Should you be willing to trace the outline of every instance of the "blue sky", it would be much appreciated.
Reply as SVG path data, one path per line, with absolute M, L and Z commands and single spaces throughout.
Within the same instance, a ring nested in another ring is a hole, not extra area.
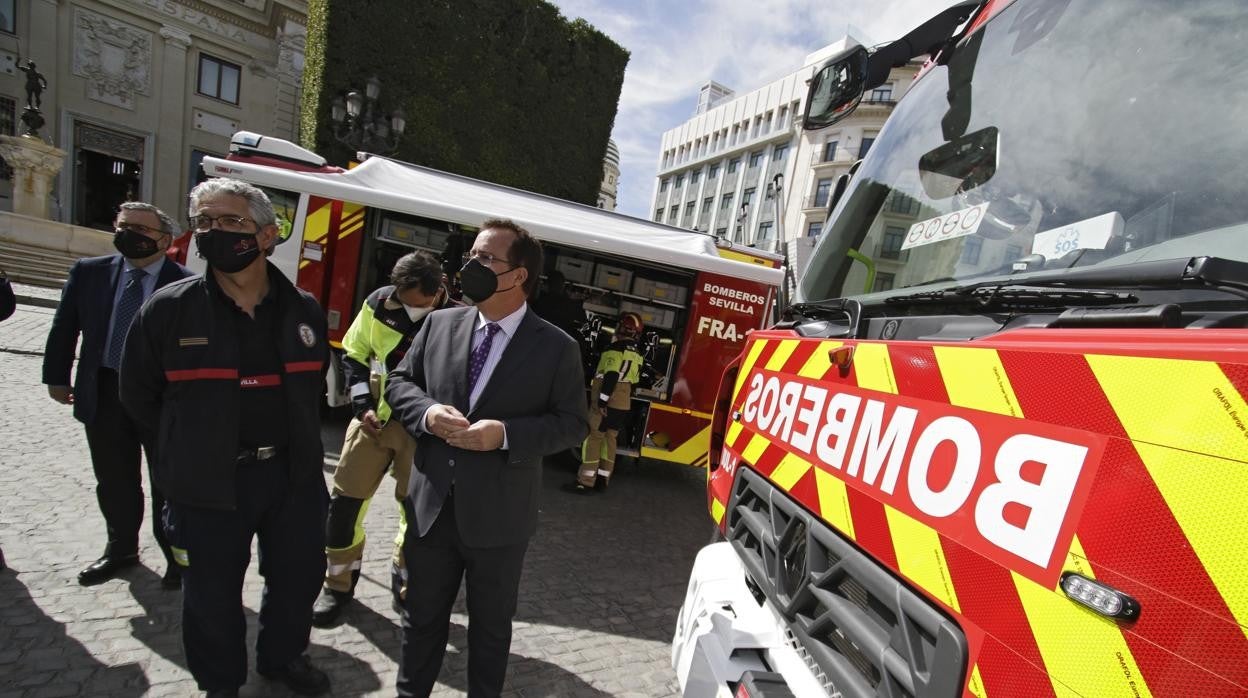
M 581 17 L 631 52 L 612 137 L 622 152 L 618 211 L 638 217 L 648 217 L 662 133 L 692 117 L 699 87 L 712 78 L 742 94 L 798 69 L 808 54 L 842 37 L 850 26 L 865 41 L 883 42 L 900 36 L 954 1 L 944 0 L 551 0 L 566 18 Z

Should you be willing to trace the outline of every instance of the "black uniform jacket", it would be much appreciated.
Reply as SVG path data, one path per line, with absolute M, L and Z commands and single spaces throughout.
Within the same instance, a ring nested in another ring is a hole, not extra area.
M 128 336 L 120 372 L 120 400 L 137 422 L 157 431 L 157 443 L 154 479 L 169 500 L 186 505 L 228 510 L 235 506 L 235 479 L 238 451 L 240 386 L 238 341 L 233 310 L 214 297 L 212 273 L 173 284 L 154 294 L 139 312 Z M 279 324 L 277 340 L 283 368 L 281 377 L 289 420 L 289 451 L 287 458 L 292 478 L 322 477 L 323 448 L 320 437 L 320 407 L 324 393 L 324 373 L 329 356 L 324 313 L 312 296 L 294 286 L 273 264 L 268 264 L 269 280 L 276 301 Z
M 473 408 L 469 410 L 468 364 L 478 312 L 473 306 L 436 311 L 428 315 L 403 361 L 389 374 L 385 395 L 393 414 L 417 440 L 418 447 L 410 479 L 408 499 L 412 512 L 407 531 L 423 537 L 435 521 L 454 482 L 456 523 L 463 543 L 471 547 L 492 547 L 526 542 L 536 530 L 542 458 L 580 444 L 589 431 L 579 345 L 572 338 L 528 309 Z M 428 408 L 436 404 L 453 405 L 473 423 L 485 419 L 499 419 L 505 426 L 509 449 L 480 452 L 459 449 L 417 427 Z

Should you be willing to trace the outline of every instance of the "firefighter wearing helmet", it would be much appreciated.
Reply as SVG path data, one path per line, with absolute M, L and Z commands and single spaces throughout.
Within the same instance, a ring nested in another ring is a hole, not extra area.
M 644 327 L 641 316 L 634 312 L 625 312 L 619 318 L 612 343 L 601 355 L 590 387 L 589 434 L 582 448 L 582 460 L 576 481 L 564 489 L 580 494 L 594 493 L 597 486 L 605 490 L 614 469 L 618 433 L 629 416 L 633 388 L 639 381 L 643 358 L 636 349 Z

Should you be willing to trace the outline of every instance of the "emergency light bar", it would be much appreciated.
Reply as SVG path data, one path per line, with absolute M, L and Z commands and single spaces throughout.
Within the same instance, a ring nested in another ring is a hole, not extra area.
M 1133 598 L 1122 592 L 1073 572 L 1065 572 L 1061 578 L 1060 586 L 1069 598 L 1103 616 L 1127 620 L 1133 620 L 1139 617 L 1140 605 Z

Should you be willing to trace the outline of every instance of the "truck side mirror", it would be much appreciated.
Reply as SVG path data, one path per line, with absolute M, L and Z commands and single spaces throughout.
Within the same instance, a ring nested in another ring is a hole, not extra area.
M 803 128 L 807 130 L 821 129 L 834 124 L 850 115 L 858 105 L 865 89 L 868 71 L 868 53 L 867 48 L 857 45 L 846 49 L 830 59 L 810 80 L 803 119 Z

